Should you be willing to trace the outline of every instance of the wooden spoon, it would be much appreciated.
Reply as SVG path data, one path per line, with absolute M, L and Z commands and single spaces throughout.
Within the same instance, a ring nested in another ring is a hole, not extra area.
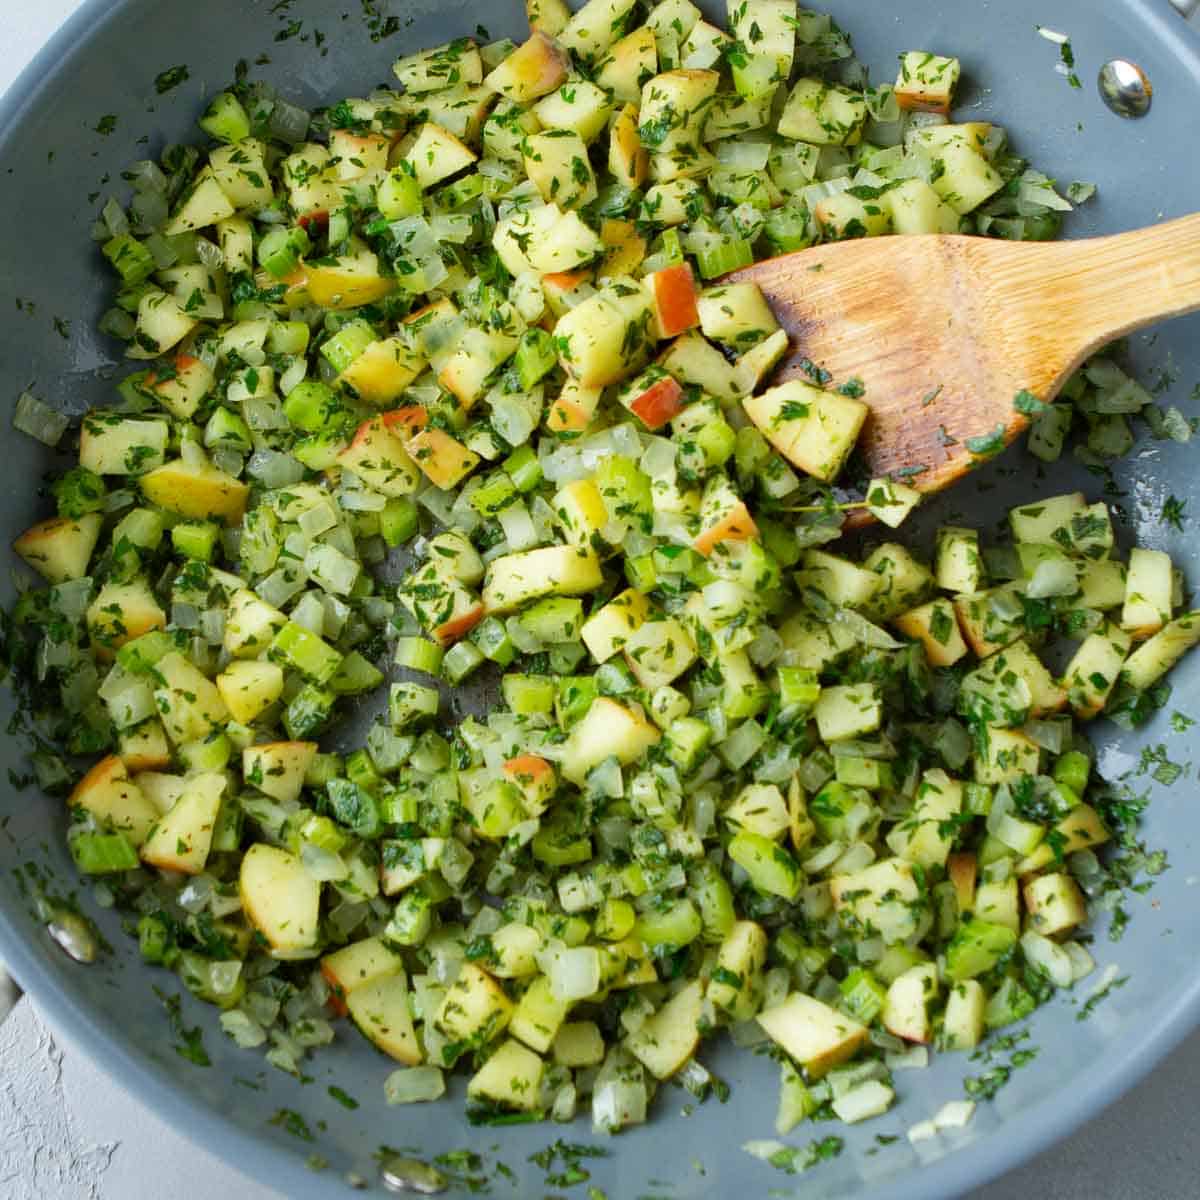
M 1200 308 L 1200 213 L 1145 229 L 1102 238 L 1036 244 L 954 235 L 896 236 L 831 243 L 768 260 L 730 274 L 725 281 L 756 281 L 792 342 L 774 381 L 828 375 L 834 384 L 860 378 L 870 411 L 858 448 L 872 477 L 893 477 L 927 493 L 950 484 L 1027 428 L 1029 417 L 1014 407 L 1014 397 L 1023 390 L 1049 403 L 1082 361 L 1111 340 L 1153 322 Z

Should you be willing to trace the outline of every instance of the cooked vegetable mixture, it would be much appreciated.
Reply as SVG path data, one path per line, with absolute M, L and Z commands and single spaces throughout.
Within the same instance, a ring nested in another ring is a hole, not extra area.
M 64 828 L 75 863 L 127 912 L 144 958 L 217 1007 L 226 1034 L 296 1074 L 308 1049 L 357 1030 L 401 1065 L 386 1086 L 390 1102 L 436 1100 L 457 1068 L 477 1119 L 571 1119 L 585 1106 L 601 1132 L 645 1121 L 658 1084 L 676 1077 L 699 1094 L 715 1083 L 698 1058 L 711 1035 L 772 1044 L 782 1071 L 779 1132 L 815 1114 L 859 1122 L 892 1105 L 891 1064 L 973 1046 L 1094 970 L 1080 935 L 1110 880 L 1094 851 L 1130 829 L 1080 730 L 1096 716 L 1143 720 L 1165 673 L 1200 637 L 1169 556 L 1157 550 L 1118 551 L 1107 505 L 1073 492 L 1013 508 L 1003 544 L 984 548 L 974 528 L 942 527 L 930 561 L 895 540 L 853 554 L 840 546 L 839 478 L 885 526 L 899 526 L 921 497 L 902 481 L 843 478 L 867 410 L 859 380 L 769 383 L 788 342 L 756 286 L 719 280 L 754 259 L 836 238 L 945 232 L 1046 239 L 1071 205 L 986 122 L 949 119 L 960 62 L 931 52 L 902 53 L 896 82 L 872 88 L 835 23 L 788 0 L 736 0 L 721 30 L 686 0 L 592 0 L 572 16 L 560 0 L 530 0 L 525 43 L 459 40 L 396 61 L 396 86 L 310 114 L 242 77 L 199 120 L 207 140 L 134 165 L 129 207 L 110 201 L 95 232 L 120 288 L 102 327 L 144 363 L 78 428 L 78 460 L 51 487 L 59 513 L 18 537 L 14 549 L 48 586 L 25 588 L 9 621 L 8 655 L 44 737 L 32 761 L 43 790 L 65 794 Z M 1054 408 L 1023 392 L 1014 402 L 1035 419 L 1031 450 L 1054 461 L 1074 421 L 1088 428 L 1084 458 L 1102 462 L 1133 443 L 1126 414 L 1150 409 L 1143 389 L 1104 358 L 1088 365 Z M 357 750 L 334 752 L 319 743 L 359 697 L 385 688 L 388 705 Z M 55 443 L 65 432 L 54 412 L 25 396 L 17 424 Z M 501 700 L 463 716 L 457 690 L 482 679 Z M 1061 674 L 1043 656 L 1065 638 L 1078 644 Z

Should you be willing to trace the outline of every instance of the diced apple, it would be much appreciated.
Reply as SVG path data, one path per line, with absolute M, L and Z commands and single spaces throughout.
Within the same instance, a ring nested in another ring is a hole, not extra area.
M 734 367 L 725 358 L 718 349 L 706 340 L 698 330 L 692 330 L 678 337 L 658 359 L 658 364 L 683 384 L 698 387 L 708 394 L 725 403 L 734 403 L 744 394 L 738 383 Z
M 390 497 L 410 495 L 418 486 L 420 475 L 406 445 L 404 427 L 394 428 L 395 422 L 389 424 L 385 415 L 371 418 L 359 426 L 351 443 L 338 457 L 340 465 L 354 472 L 368 488 Z
M 527 41 L 515 50 L 485 77 L 484 82 L 488 87 L 517 103 L 524 104 L 554 91 L 566 78 L 569 66 L 569 58 L 552 38 L 545 33 L 535 30 Z
M 166 814 L 172 808 L 184 791 L 187 781 L 184 776 L 164 773 L 159 770 L 147 770 L 139 773 L 134 777 L 134 781 L 155 810 L 156 818 Z
M 439 91 L 457 82 L 479 84 L 483 77 L 483 65 L 479 49 L 470 37 L 462 37 L 397 59 L 393 64 L 393 72 L 404 88 L 406 95 L 413 96 Z
M 603 252 L 603 241 L 575 212 L 565 212 L 529 244 L 527 258 L 533 269 L 544 275 L 543 287 L 553 312 L 566 311 L 591 275 L 590 270 L 583 270 L 583 265 L 590 263 Z
M 852 1057 L 866 1044 L 868 1029 L 852 1018 L 805 994 L 796 991 L 781 1003 L 758 1014 L 757 1021 L 768 1035 L 805 1069 L 810 1077 L 819 1078 L 836 1066 Z
M 642 288 L 614 282 L 560 318 L 554 332 L 561 364 L 570 376 L 585 387 L 601 387 L 617 382 L 638 369 L 648 356 L 651 346 L 649 326 L 652 316 L 649 299 Z
M 627 104 L 613 116 L 609 133 L 608 169 L 621 185 L 633 189 L 639 189 L 645 184 L 649 171 L 649 156 L 641 141 L 638 126 L 638 110 L 634 104 Z
M 13 542 L 13 549 L 25 562 L 51 584 L 58 584 L 85 576 L 103 524 L 103 516 L 97 513 L 90 513 L 77 518 L 58 517 L 43 521 L 30 528 Z
M 359 1030 L 385 1054 L 406 1066 L 416 1066 L 424 1060 L 411 1013 L 406 975 L 397 958 L 395 968 L 353 988 L 344 999 L 345 1008 Z
M 155 690 L 155 699 L 164 727 L 175 744 L 201 740 L 222 729 L 229 718 L 229 713 L 215 685 L 181 653 L 173 651 L 160 659 L 156 666 L 158 686 Z
M 907 940 L 919 927 L 921 892 L 915 878 L 913 864 L 897 857 L 884 859 L 861 870 L 844 875 L 835 875 L 830 882 L 830 890 L 835 909 L 851 917 L 863 927 L 872 927 L 888 945 Z
M 244 515 L 250 490 L 247 484 L 210 464 L 189 465 L 180 458 L 150 471 L 139 480 L 143 495 L 153 504 L 184 517 L 198 520 L 220 518 L 228 525 L 238 524 Z
M 910 968 L 899 975 L 890 985 L 885 997 L 882 1013 L 883 1026 L 895 1036 L 920 1044 L 928 1043 L 932 1036 L 932 1022 L 929 1009 L 938 992 L 937 968 L 935 964 L 925 963 Z
M 321 973 L 331 988 L 329 1004 L 339 1016 L 346 1016 L 349 1010 L 344 1002 L 351 993 L 380 979 L 400 972 L 403 968 L 403 959 L 376 937 L 368 937 L 352 943 L 321 958 Z
M 861 130 L 868 116 L 867 103 L 862 95 L 847 88 L 812 78 L 800 78 L 793 87 L 778 123 L 778 131 L 781 136 L 816 145 L 855 145 L 861 138 Z
M 951 234 L 959 232 L 961 218 L 924 179 L 911 178 L 899 181 L 880 198 L 891 214 L 893 232 L 899 235 Z
M 622 219 L 606 218 L 601 223 L 600 237 L 605 249 L 605 257 L 598 270 L 601 277 L 608 278 L 630 275 L 639 270 L 646 256 L 647 242 L 634 222 Z
M 355 253 L 305 265 L 306 285 L 309 298 L 313 304 L 327 309 L 342 310 L 352 309 L 376 302 L 391 293 L 396 285 L 394 279 L 381 275 L 377 256 L 364 246 Z
M 565 540 L 576 546 L 591 548 L 608 522 L 608 511 L 603 497 L 593 479 L 568 481 L 555 494 L 551 505 L 562 529 Z
M 153 391 L 164 408 L 182 420 L 189 420 L 214 385 L 215 377 L 210 367 L 200 359 L 182 354 L 175 357 L 170 373 L 164 369 L 150 372 L 143 387 Z
M 532 817 L 538 817 L 548 808 L 557 788 L 557 778 L 553 766 L 546 760 L 536 755 L 524 754 L 505 761 L 501 768 L 503 776 L 521 791 L 523 808 Z
M 174 214 L 162 229 L 163 235 L 172 236 L 204 228 L 235 215 L 236 208 L 222 188 L 212 168 L 206 166 L 198 175 Z
M 571 546 L 549 546 L 495 558 L 488 566 L 482 596 L 485 609 L 492 613 L 505 613 L 513 611 L 529 601 L 548 595 L 584 595 L 599 587 L 603 579 L 599 561 L 591 549 Z
M 394 403 L 426 366 L 424 359 L 412 351 L 401 337 L 393 336 L 372 342 L 340 375 L 339 382 L 351 388 L 365 402 L 381 407 Z
M 592 143 L 605 127 L 612 105 L 610 93 L 597 84 L 581 78 L 573 78 L 538 102 L 533 108 L 544 130 L 570 130 L 586 144 Z
M 660 366 L 653 366 L 622 389 L 619 396 L 620 402 L 637 416 L 648 429 L 657 430 L 678 415 L 684 409 L 683 390 L 679 383 Z
M 679 619 L 669 616 L 661 619 L 650 619 L 641 624 L 626 640 L 623 650 L 628 666 L 643 688 L 649 692 L 670 684 L 687 670 L 695 660 L 697 653 L 695 642 L 686 625 Z
M 561 392 L 550 404 L 545 420 L 547 429 L 556 433 L 580 433 L 586 430 L 593 420 L 602 395 L 602 389 L 598 387 L 585 387 L 569 378 L 564 384 Z
M 263 843 L 256 843 L 248 849 L 241 862 L 239 888 L 245 915 L 279 957 L 302 957 L 315 947 L 318 931 L 321 884 L 310 875 L 298 857 L 280 848 Z
M 824 482 L 831 482 L 839 474 L 857 439 L 868 412 L 868 407 L 862 401 L 818 388 L 799 380 L 793 380 L 755 396 L 743 399 L 743 406 L 753 422 L 773 445 L 796 466 Z
M 476 161 L 478 156 L 452 133 L 433 122 L 427 122 L 420 130 L 405 156 L 405 161 L 411 165 L 415 176 L 422 189 L 428 189 L 463 170 Z
M 170 763 L 171 753 L 162 723 L 156 718 L 150 718 L 131 728 L 121 731 L 118 736 L 118 754 L 131 774 L 164 769 Z
M 317 742 L 275 742 L 248 747 L 243 751 L 242 772 L 246 782 L 281 803 L 291 803 L 298 799 L 303 786 L 305 776 L 318 751 Z
M 742 350 L 763 340 L 779 329 L 779 324 L 756 283 L 724 284 L 701 293 L 698 302 L 699 321 L 705 337 Z
M 1028 917 L 1028 927 L 1048 938 L 1087 921 L 1087 906 L 1079 886 L 1071 876 L 1063 873 L 1054 873 L 1036 877 L 1025 885 L 1023 894 Z
M 598 663 L 603 663 L 623 649 L 629 638 L 647 619 L 650 609 L 649 602 L 644 594 L 631 588 L 625 590 L 591 615 L 583 624 L 580 636 L 593 659 Z
M 332 129 L 329 135 L 332 164 L 340 181 L 346 183 L 362 180 L 374 180 L 386 173 L 388 156 L 392 143 L 390 137 L 374 133 L 358 134 L 346 129 Z
M 1172 609 L 1173 580 L 1171 559 L 1165 552 L 1136 547 L 1130 553 L 1124 602 L 1119 624 L 1137 640 L 1142 640 L 1157 632 L 1169 620 Z
M 608 49 L 617 39 L 624 27 L 626 17 L 634 5 L 634 0 L 588 0 L 576 10 L 558 36 L 559 42 L 583 62 L 591 61 Z
M 519 344 L 519 338 L 510 333 L 470 326 L 463 333 L 456 348 L 438 373 L 438 382 L 456 397 L 464 411 L 469 411 L 488 389 L 488 381 L 493 372 L 512 356 Z
M 893 620 L 893 625 L 905 636 L 921 642 L 930 665 L 937 667 L 949 667 L 969 652 L 962 636 L 952 603 L 943 597 L 902 614 Z
M 700 980 L 693 980 L 681 989 L 631 1035 L 626 1043 L 629 1050 L 657 1079 L 664 1080 L 675 1074 L 690 1058 L 699 1042 L 703 1007 L 703 988 Z
M 234 660 L 216 678 L 215 683 L 233 718 L 241 724 L 250 724 L 282 696 L 284 684 L 283 670 L 278 664 L 267 661 Z
M 589 771 L 607 758 L 615 757 L 624 765 L 638 761 L 646 751 L 660 740 L 661 734 L 655 726 L 632 709 L 606 697 L 598 697 L 592 703 L 587 713 L 573 728 L 563 748 L 560 764 L 563 775 L 578 786 L 583 784 Z
M 230 202 L 237 210 L 260 209 L 269 206 L 274 196 L 266 161 L 266 149 L 262 142 L 253 138 L 246 138 L 237 142 L 215 147 L 209 154 L 209 165 L 218 184 Z
M 155 629 L 165 628 L 166 616 L 146 581 L 140 578 L 124 583 L 109 581 L 103 585 L 87 611 L 86 620 L 94 646 L 100 654 L 114 651 L 129 641 Z
M 654 31 L 648 26 L 640 26 L 614 44 L 596 70 L 594 78 L 598 84 L 612 94 L 617 101 L 635 106 L 640 105 L 643 85 L 658 72 L 658 53 Z
M 73 789 L 67 802 L 68 810 L 82 808 L 127 836 L 134 846 L 139 846 L 146 840 L 159 816 L 159 812 L 130 777 L 128 769 L 122 759 L 111 754 L 94 765 Z
M 914 51 L 901 55 L 901 66 L 894 88 L 894 94 L 901 109 L 934 112 L 945 115 L 949 113 L 954 89 L 958 81 L 961 69 L 959 60 L 926 52 Z
M 80 465 L 96 473 L 121 475 L 136 474 L 158 466 L 163 462 L 170 435 L 168 421 L 160 418 L 143 419 L 123 417 L 115 413 L 93 410 L 84 415 L 80 435 Z
M 264 653 L 275 636 L 286 623 L 285 615 L 247 589 L 239 589 L 232 594 L 227 612 L 224 636 L 224 647 L 232 655 L 239 658 L 256 658 Z
M 978 861 L 975 853 L 967 852 L 949 854 L 946 863 L 947 876 L 953 885 L 959 912 L 966 913 L 974 910 Z
M 564 0 L 525 0 L 525 7 L 528 21 L 531 29 L 542 33 L 550 37 L 555 37 L 564 30 L 571 18 L 571 12 Z
M 473 962 L 465 962 L 460 970 L 458 977 L 448 990 L 434 1020 L 437 1027 L 451 1039 L 477 1046 L 485 1045 L 506 1029 L 512 1018 L 514 1006 L 499 983 L 487 972 Z
M 746 505 L 723 475 L 715 474 L 706 485 L 701 504 L 700 521 L 701 528 L 693 542 L 693 547 L 700 553 L 709 556 L 716 546 L 724 542 L 758 539 L 759 531 Z
M 282 165 L 282 177 L 288 189 L 289 205 L 304 227 L 310 221 L 324 222 L 330 213 L 341 207 L 344 202 L 341 188 L 336 179 L 329 150 L 324 146 L 314 143 L 305 143 L 284 159 Z
M 1125 682 L 1136 689 L 1144 690 L 1152 686 L 1200 641 L 1200 612 L 1193 610 L 1184 613 L 1168 623 L 1131 654 L 1124 664 L 1122 675 Z
M 665 268 L 646 276 L 643 282 L 651 297 L 659 339 L 673 338 L 702 323 L 698 302 L 698 291 L 690 265 L 683 263 Z
M 478 455 L 441 429 L 426 429 L 407 442 L 407 449 L 412 459 L 426 477 L 439 488 L 446 489 L 454 487 L 472 471 L 480 460 Z
M 214 827 L 227 782 L 225 773 L 211 772 L 188 777 L 182 792 L 171 809 L 160 818 L 140 851 L 142 860 L 157 868 L 195 875 L 204 869 L 211 847 Z
M 467 1089 L 468 1097 L 502 1107 L 526 1112 L 535 1110 L 540 1102 L 540 1089 L 544 1064 L 538 1054 L 511 1038 L 503 1042 L 490 1056 L 468 1082 Z

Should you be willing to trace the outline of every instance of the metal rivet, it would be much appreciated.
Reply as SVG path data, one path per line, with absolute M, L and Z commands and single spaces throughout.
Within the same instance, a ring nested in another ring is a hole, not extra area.
M 1152 104 L 1153 88 L 1150 81 L 1140 66 L 1128 60 L 1114 59 L 1104 64 L 1099 73 L 1098 84 L 1102 98 L 1109 109 L 1123 118 L 1138 118 L 1146 115 Z
M 448 1183 L 443 1173 L 421 1160 L 399 1156 L 392 1156 L 381 1165 L 381 1176 L 385 1187 L 394 1192 L 410 1192 L 426 1195 L 434 1195 L 446 1191 Z
M 97 942 L 86 922 L 76 914 L 64 910 L 59 912 L 47 925 L 47 931 L 56 944 L 73 960 L 82 964 L 89 964 L 95 961 L 98 951 Z

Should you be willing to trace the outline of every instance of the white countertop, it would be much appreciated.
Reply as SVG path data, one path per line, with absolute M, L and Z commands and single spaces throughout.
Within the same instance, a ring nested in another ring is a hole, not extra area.
M 227 1195 L 242 1200 L 283 1200 L 279 1193 L 257 1185 L 185 1139 L 43 1024 L 30 1001 L 22 998 L 5 1020 L 5 978 L 0 967 L 0 1194 L 8 1200 L 204 1200 Z M 1147 1081 L 1069 1139 L 999 1181 L 974 1193 L 973 1200 L 1024 1200 L 1032 1195 L 1061 1200 L 1178 1200 L 1200 1193 L 1200 1105 L 1196 1101 L 1195 1080 L 1200 1077 L 1200 1036 L 1187 1040 Z M 77 5 L 78 0 L 0 0 L 0 94 L 44 41 Z

